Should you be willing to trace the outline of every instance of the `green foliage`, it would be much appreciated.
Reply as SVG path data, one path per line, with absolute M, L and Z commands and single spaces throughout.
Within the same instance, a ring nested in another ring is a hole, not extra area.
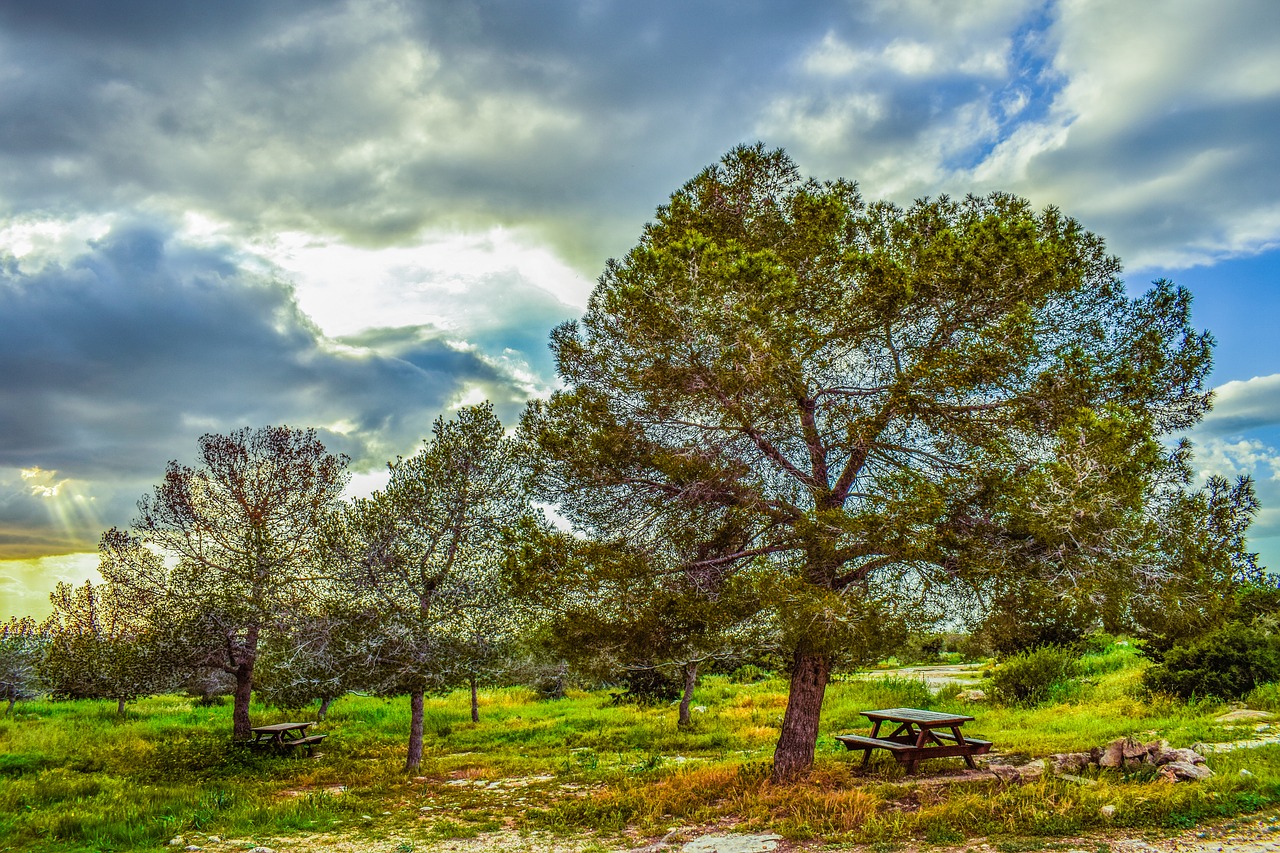
M 1181 697 L 1215 697 L 1221 699 L 1239 699 L 1264 683 L 1280 681 L 1280 635 L 1270 633 L 1258 627 L 1233 622 L 1197 640 L 1171 648 L 1165 653 L 1161 662 L 1145 671 L 1144 685 L 1151 691 L 1168 693 Z
M 1187 645 L 1232 621 L 1249 624 L 1265 612 L 1280 613 L 1280 591 L 1276 579 L 1258 565 L 1257 555 L 1246 551 L 1248 526 L 1260 508 L 1251 479 L 1241 476 L 1234 485 L 1217 476 L 1210 477 L 1204 488 L 1191 493 L 1168 492 L 1157 514 L 1158 538 L 1153 552 L 1165 569 L 1159 582 L 1139 591 L 1131 603 L 1131 619 L 1136 636 L 1144 640 L 1144 651 L 1156 660 L 1175 645 Z M 1183 457 L 1190 451 L 1182 448 Z
M 1045 646 L 1077 647 L 1097 625 L 1098 611 L 1090 603 L 1059 595 L 1047 584 L 1030 577 L 1009 585 L 992 600 L 988 614 L 976 632 L 978 642 L 992 653 L 1001 656 L 1011 656 Z
M 993 697 L 1004 703 L 1028 706 L 1034 706 L 1045 702 L 1069 686 L 1069 682 L 1079 674 L 1080 667 L 1076 654 L 1071 650 L 1055 646 L 1046 646 L 1033 650 L 1019 653 L 1003 660 L 992 675 L 991 684 Z

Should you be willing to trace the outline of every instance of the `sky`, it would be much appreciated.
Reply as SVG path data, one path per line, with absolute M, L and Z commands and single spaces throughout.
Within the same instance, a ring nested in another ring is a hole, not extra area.
M 1198 475 L 1254 476 L 1263 505 L 1250 546 L 1280 570 L 1280 353 L 1275 344 L 1280 280 L 1280 4 L 1269 0 L 849 0 L 845 2 L 477 0 L 6 0 L 0 4 L 0 616 L 46 613 L 53 584 L 96 576 L 96 542 L 105 528 L 127 525 L 170 459 L 192 462 L 200 434 L 268 424 L 317 427 L 329 448 L 351 455 L 354 492 L 378 487 L 387 460 L 414 452 L 437 415 L 488 398 L 510 426 L 527 400 L 557 387 L 546 336 L 555 324 L 579 316 L 607 258 L 625 255 L 668 195 L 735 145 L 758 142 L 786 149 L 808 175 L 855 180 L 869 200 L 1008 191 L 1063 210 L 1106 239 L 1135 295 L 1164 277 L 1194 292 L 1194 324 L 1214 333 L 1216 408 L 1192 431 Z

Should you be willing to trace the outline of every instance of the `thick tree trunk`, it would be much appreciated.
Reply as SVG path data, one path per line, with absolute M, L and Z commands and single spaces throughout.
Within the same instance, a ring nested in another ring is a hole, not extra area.
M 687 662 L 684 668 L 684 689 L 679 708 L 678 728 L 687 728 L 691 726 L 690 708 L 696 684 L 698 667 L 697 662 Z
M 469 678 L 471 709 L 471 718 L 473 723 L 477 723 L 480 721 L 478 707 L 477 680 L 473 673 Z
M 125 714 L 125 710 L 126 700 L 123 698 L 118 698 L 117 712 L 118 716 L 122 716 Z
M 794 656 L 788 702 L 774 758 L 772 780 L 776 783 L 787 783 L 804 777 L 812 767 L 822 704 L 832 665 L 828 656 L 808 652 L 802 644 Z
M 253 624 L 248 627 L 243 644 L 237 649 L 233 639 L 229 637 L 229 657 L 234 668 L 233 672 L 236 682 L 234 693 L 233 718 L 233 739 L 238 741 L 250 740 L 253 736 L 249 712 L 256 658 L 256 651 L 260 630 L 258 625 Z
M 233 697 L 233 740 L 250 740 L 253 736 L 249 710 L 253 681 L 253 669 L 250 663 L 241 663 L 234 672 L 236 682 Z
M 407 757 L 405 771 L 414 771 L 420 766 L 423 750 L 424 704 L 424 692 L 420 690 L 411 693 L 411 724 Z
M 329 696 L 325 698 L 322 698 L 317 717 L 319 721 L 323 721 L 326 719 L 327 711 L 332 700 Z

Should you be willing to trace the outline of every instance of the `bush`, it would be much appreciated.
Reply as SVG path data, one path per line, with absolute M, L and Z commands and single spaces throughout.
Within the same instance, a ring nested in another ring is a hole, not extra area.
M 1045 646 L 1040 648 L 1013 655 L 1001 663 L 992 675 L 991 687 L 994 699 L 1007 704 L 1033 706 L 1051 699 L 1053 694 L 1065 690 L 1079 673 L 1079 662 L 1071 650 L 1057 646 Z
M 684 687 L 683 679 L 680 675 L 658 668 L 646 668 L 636 667 L 625 670 L 623 681 L 626 688 L 625 692 L 612 694 L 615 703 L 658 704 L 680 698 Z
M 753 664 L 745 664 L 738 667 L 729 674 L 729 680 L 735 684 L 753 684 L 768 679 L 773 674 Z
M 1182 698 L 1201 697 L 1214 697 L 1225 700 L 1240 699 L 1262 684 L 1280 680 L 1280 638 L 1256 627 L 1234 622 L 1196 640 L 1174 646 L 1164 653 L 1163 662 L 1148 669 L 1144 676 L 1144 685 L 1149 691 L 1168 693 Z

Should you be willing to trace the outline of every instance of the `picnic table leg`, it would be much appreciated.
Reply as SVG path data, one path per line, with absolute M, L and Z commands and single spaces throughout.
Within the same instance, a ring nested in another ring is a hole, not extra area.
M 864 757 L 861 766 L 863 770 L 868 766 L 872 751 L 872 747 L 868 746 L 864 748 Z M 874 738 L 878 737 L 879 730 L 882 724 L 883 720 L 875 720 L 870 737 Z
M 952 731 L 956 739 L 957 745 L 965 745 L 965 740 L 961 734 L 959 726 L 953 726 Z M 971 754 L 967 752 L 962 755 L 969 769 L 978 769 Z

